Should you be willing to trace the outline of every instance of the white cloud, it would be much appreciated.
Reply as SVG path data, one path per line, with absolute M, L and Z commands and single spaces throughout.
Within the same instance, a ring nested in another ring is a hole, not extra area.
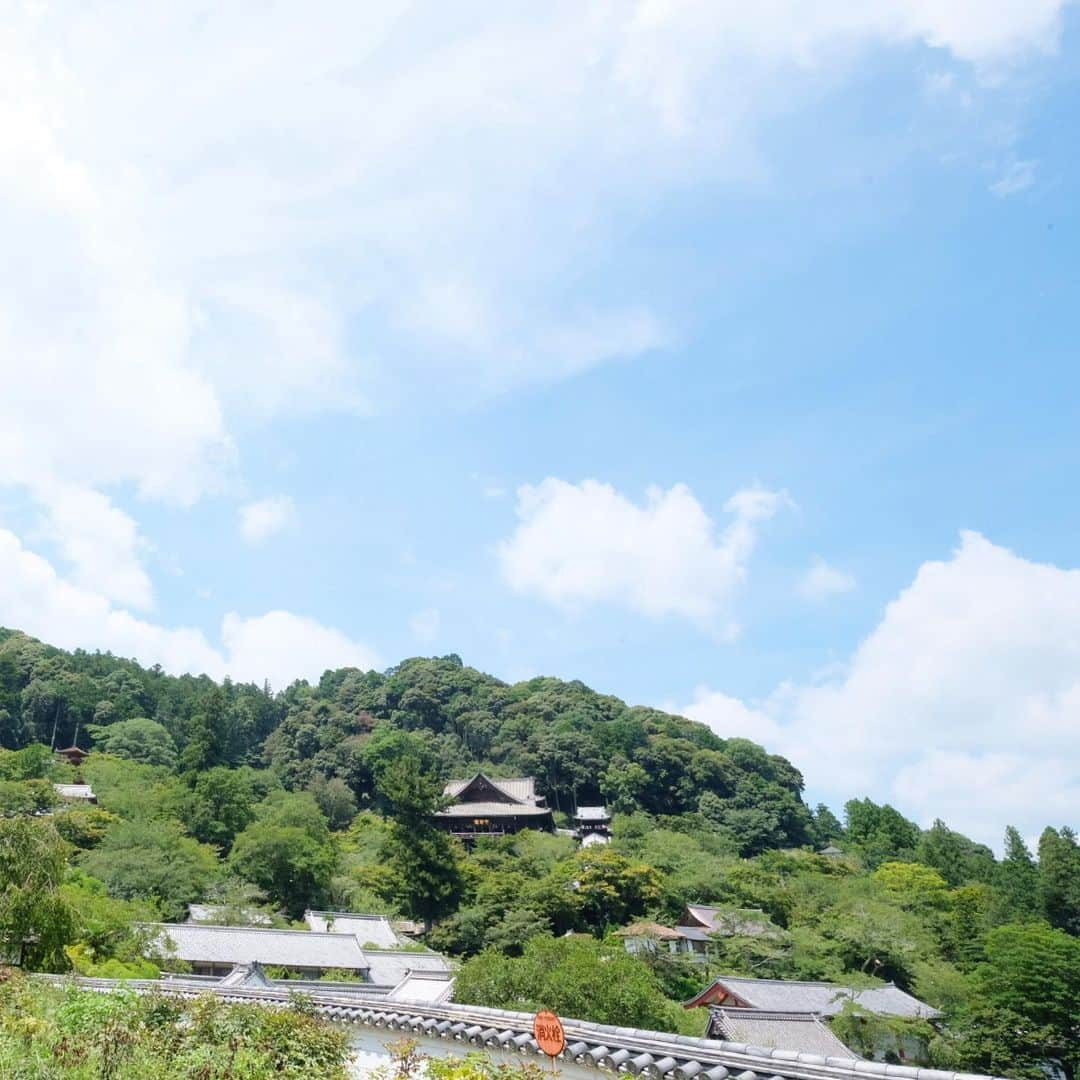
M 367 668 L 379 666 L 378 657 L 371 649 L 312 619 L 278 610 L 247 619 L 234 613 L 224 617 L 221 633 L 223 649 L 215 648 L 200 630 L 189 628 L 166 628 L 137 617 L 123 609 L 112 606 L 106 596 L 63 579 L 46 559 L 26 549 L 12 532 L 0 529 L 0 625 L 15 627 L 59 647 L 109 650 L 121 656 L 135 657 L 147 666 L 158 663 L 172 673 L 206 673 L 218 679 L 230 673 L 234 678 L 257 681 L 268 679 L 278 688 L 298 677 L 317 679 L 325 668 L 349 664 Z
M 57 543 L 64 559 L 74 565 L 73 582 L 124 606 L 146 609 L 152 606 L 153 591 L 150 579 L 141 561 L 142 542 L 135 521 L 128 515 L 114 506 L 106 496 L 90 489 L 54 486 L 44 491 L 38 488 L 38 498 L 42 500 L 45 512 L 44 529 L 46 535 Z
M 119 1 L 108 5 L 2 4 L 0 23 L 0 408 L 0 486 L 25 487 L 38 502 L 48 486 L 106 494 L 120 488 L 184 504 L 231 485 L 237 457 L 231 432 L 244 424 L 314 410 L 375 411 L 433 398 L 442 407 L 558 378 L 665 346 L 674 333 L 644 285 L 608 296 L 584 287 L 620 229 L 634 228 L 648 208 L 702 179 L 739 182 L 769 174 L 759 137 L 773 117 L 844 83 L 860 61 L 890 47 L 934 49 L 936 71 L 966 65 L 993 71 L 1057 47 L 1066 0 L 823 0 L 815 4 L 645 0 L 624 4 L 509 4 L 479 17 L 455 5 L 314 0 L 267 5 L 245 0 L 193 14 L 187 3 Z M 60 511 L 49 524 L 79 582 L 121 603 L 145 607 L 152 599 L 128 522 L 99 502 L 94 527 L 79 540 Z
M 1000 178 L 991 185 L 990 189 L 992 193 L 1000 198 L 1005 198 L 1018 193 L 1030 187 L 1034 182 L 1037 162 L 1030 160 L 1012 162 Z
M 351 640 L 345 635 L 310 618 L 277 609 L 257 617 L 243 618 L 233 613 L 225 615 L 222 627 L 222 639 L 226 652 L 228 670 L 237 678 L 257 681 L 269 676 L 278 686 L 293 678 L 302 676 L 314 681 L 327 669 L 351 666 L 368 669 L 380 666 L 378 655 L 365 645 Z
M 441 406 L 557 378 L 662 347 L 672 339 L 667 319 L 642 291 L 611 301 L 576 288 L 577 308 L 566 310 L 566 282 L 584 280 L 624 223 L 698 179 L 756 179 L 765 168 L 757 139 L 771 117 L 815 96 L 791 88 L 840 86 L 860 60 L 886 48 L 931 47 L 941 80 L 958 65 L 996 68 L 1056 49 L 1066 0 L 827 0 L 814 4 L 646 0 L 624 4 L 508 4 L 480 19 L 451 4 L 308 2 L 237 1 L 194 16 L 186 3 L 121 1 L 72 11 L 45 4 L 4 4 L 0 42 L 0 349 L 0 485 L 53 483 L 102 491 L 128 484 L 145 496 L 187 503 L 230 483 L 236 455 L 230 431 L 238 414 L 264 421 L 287 411 L 392 409 L 426 394 Z M 109 587 L 134 604 L 147 596 L 136 574 Z M 1014 191 L 1028 162 L 1000 182 Z
M 743 714 L 725 697 L 701 687 L 686 712 L 730 735 L 742 725 L 770 733 L 771 749 L 787 754 L 806 773 L 811 791 L 838 801 L 860 794 L 895 802 L 926 825 L 936 816 L 979 839 L 998 846 L 1005 823 L 1014 823 L 1027 835 L 1049 823 L 1076 822 L 1080 813 L 1080 627 L 1080 572 L 1029 561 L 968 531 L 950 560 L 924 563 L 909 586 L 888 606 L 879 624 L 858 647 L 841 674 L 814 685 L 782 687 Z
M 435 608 L 426 608 L 414 614 L 409 621 L 410 630 L 415 638 L 420 642 L 427 643 L 433 641 L 439 634 L 441 619 L 440 611 Z
M 258 543 L 283 530 L 293 520 L 295 509 L 293 499 L 286 495 L 279 495 L 260 500 L 241 507 L 239 512 L 241 532 L 245 540 L 251 543 Z
M 654 486 L 647 491 L 644 506 L 636 504 L 609 485 L 590 479 L 578 485 L 550 477 L 537 485 L 518 488 L 518 526 L 513 535 L 497 547 L 502 576 L 515 591 L 534 594 L 555 605 L 572 608 L 596 602 L 623 606 L 650 616 L 679 615 L 706 622 L 715 618 L 743 578 L 756 540 L 756 524 L 772 515 L 787 500 L 785 495 L 756 488 L 738 492 L 724 507 L 735 519 L 721 532 L 689 489 L 680 483 L 665 491 Z
M 853 575 L 833 567 L 821 559 L 816 559 L 800 580 L 798 588 L 801 595 L 810 600 L 817 601 L 823 600 L 831 596 L 852 591 L 856 586 L 856 581 Z

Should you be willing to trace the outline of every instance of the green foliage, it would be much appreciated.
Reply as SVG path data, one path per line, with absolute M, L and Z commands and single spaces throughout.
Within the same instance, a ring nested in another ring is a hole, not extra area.
M 937 871 L 953 887 L 975 882 L 988 883 L 992 880 L 995 870 L 995 860 L 991 850 L 948 828 L 941 820 L 937 818 L 929 830 L 925 831 L 919 839 L 915 854 L 917 861 Z
M 63 949 L 73 939 L 75 930 L 73 912 L 59 890 L 65 870 L 65 846 L 51 822 L 45 819 L 21 817 L 0 821 L 0 958 L 32 970 L 63 971 L 67 965 Z
M 1004 925 L 991 931 L 986 940 L 986 961 L 977 968 L 972 979 L 972 995 L 958 1012 L 952 1039 L 939 1039 L 934 1048 L 938 1061 L 947 1068 L 956 1065 L 1000 1075 L 1037 1078 L 1044 1075 L 1043 1062 L 1058 1061 L 1068 1076 L 1075 1076 L 1080 1068 L 1080 1016 L 1075 1005 L 1080 999 L 1080 941 L 1060 930 L 1036 923 Z
M 60 800 L 50 782 L 38 779 L 19 781 L 0 781 L 0 815 L 9 816 L 20 814 L 29 814 L 48 810 L 59 804 Z
M 337 830 L 346 828 L 357 813 L 357 799 L 353 792 L 341 777 L 337 776 L 328 779 L 317 775 L 309 786 L 309 790 L 327 819 L 331 828 Z
M 120 720 L 106 726 L 92 724 L 88 729 L 98 749 L 114 756 L 129 759 L 143 764 L 164 766 L 171 769 L 176 765 L 177 757 L 175 743 L 166 728 L 161 724 L 144 717 L 136 717 L 126 720 Z
M 994 880 L 999 900 L 999 922 L 1005 922 L 1014 919 L 1034 918 L 1041 911 L 1040 880 L 1039 868 L 1018 831 L 1012 826 L 1008 826 L 1005 835 L 1005 856 L 994 872 Z
M 687 1013 L 666 998 L 656 977 L 645 963 L 627 954 L 620 944 L 605 944 L 592 938 L 579 936 L 557 938 L 535 936 L 525 947 L 523 956 L 511 959 L 490 948 L 464 963 L 455 982 L 454 1000 L 470 1004 L 527 1011 L 549 1008 L 568 1017 L 588 1017 L 597 1022 L 662 1030 L 676 1030 L 686 1022 Z
M 181 780 L 165 767 L 148 765 L 95 752 L 84 763 L 81 769 L 84 778 L 92 787 L 101 807 L 123 818 L 141 820 L 167 818 L 183 820 L 188 790 Z
M 331 839 L 325 818 L 310 794 L 274 792 L 256 809 L 257 817 L 237 837 L 229 858 L 230 869 L 241 879 L 255 884 L 284 909 L 290 918 L 299 918 L 306 908 L 325 907 L 332 878 L 337 865 L 337 852 Z
M 48 778 L 53 764 L 53 755 L 48 746 L 38 743 L 32 743 L 17 751 L 0 750 L 0 779 L 10 781 L 42 780 Z
M 89 849 L 100 843 L 110 828 L 121 820 L 118 816 L 99 807 L 91 806 L 85 807 L 73 806 L 55 815 L 53 820 L 58 832 L 65 841 L 79 849 Z
M 159 912 L 155 904 L 145 899 L 123 900 L 109 895 L 104 883 L 77 869 L 72 869 L 59 892 L 74 917 L 76 944 L 67 947 L 66 953 L 79 974 L 93 974 L 106 964 L 125 964 L 139 966 L 141 958 L 147 951 L 148 937 L 144 925 L 158 920 Z M 157 973 L 157 967 L 152 964 L 147 969 Z
M 1074 948 L 1080 924 L 1080 862 L 1076 837 L 1069 829 L 1048 829 L 1034 858 L 1015 829 L 1007 830 L 1004 860 L 938 821 L 924 832 L 892 807 L 861 798 L 846 804 L 843 824 L 826 806 L 805 807 L 799 771 L 748 739 L 721 739 L 700 724 L 594 692 L 583 684 L 542 677 L 510 686 L 466 666 L 456 656 L 408 660 L 383 674 L 342 668 L 272 695 L 267 688 L 164 674 L 108 655 L 58 651 L 16 632 L 0 632 L 0 811 L 16 829 L 52 829 L 45 856 L 27 877 L 12 870 L 2 902 L 30 964 L 121 976 L 149 974 L 139 924 L 182 915 L 191 900 L 212 903 L 226 922 L 295 918 L 308 906 L 386 912 L 424 921 L 429 944 L 467 959 L 480 995 L 511 1007 L 554 1004 L 568 1014 L 699 1032 L 702 1021 L 674 1007 L 718 971 L 863 984 L 890 978 L 946 1012 L 930 1052 L 943 1067 L 1037 1076 L 1038 1062 L 1050 1057 L 1075 1070 L 1068 1001 L 1076 999 Z M 563 820 L 579 804 L 606 801 L 616 812 L 611 846 L 581 850 L 567 837 L 533 833 L 480 841 L 467 852 L 430 822 L 446 779 L 481 768 L 498 776 L 530 774 Z M 638 919 L 673 924 L 687 903 L 713 904 L 726 924 L 699 965 L 661 951 L 630 958 L 610 930 Z M 80 773 L 99 796 L 100 807 L 55 806 L 51 781 L 77 778 L 47 747 L 69 745 L 77 732 L 97 740 Z M 12 866 L 32 847 L 29 832 L 12 847 Z M 64 932 L 25 926 L 52 913 Z M 845 857 L 822 857 L 814 850 L 836 843 Z M 129 1036 L 104 1018 L 119 1046 Z M 42 906 L 26 898 L 35 888 L 47 898 Z
M 185 916 L 187 905 L 199 899 L 219 873 L 219 865 L 214 850 L 185 835 L 179 823 L 169 819 L 155 820 L 121 821 L 110 829 L 99 846 L 78 856 L 79 864 L 92 876 L 104 882 L 110 895 L 119 899 L 147 899 L 156 904 L 167 919 L 178 919 Z
M 236 835 L 243 830 L 254 820 L 257 798 L 253 771 L 249 769 L 237 770 L 216 766 L 198 775 L 187 801 L 186 823 L 191 833 L 200 841 L 214 845 L 227 852 L 231 846 Z
M 573 894 L 575 909 L 582 925 L 599 936 L 609 927 L 618 927 L 644 915 L 658 902 L 661 894 L 661 876 L 654 868 L 643 862 L 634 861 L 606 846 L 584 848 L 563 866 L 562 873 L 564 887 Z
M 1074 935 L 1080 934 L 1080 850 L 1075 833 L 1068 827 L 1057 830 L 1048 827 L 1039 839 L 1040 895 L 1043 913 L 1051 925 L 1065 930 Z
M 301 1009 L 267 1009 L 256 1006 L 225 1005 L 208 996 L 194 1001 L 121 992 L 109 995 L 73 989 L 61 991 L 20 979 L 8 979 L 0 988 L 0 1075 L 42 1080 L 168 1080 L 182 1075 L 206 1080 L 302 1080 L 314 1076 L 346 1080 L 349 1035 Z
M 926 1021 L 913 1018 L 886 1016 L 874 1013 L 851 1002 L 847 1002 L 839 1014 L 830 1020 L 830 1027 L 840 1040 L 858 1055 L 870 1059 L 881 1058 L 900 1065 L 928 1065 L 930 1043 L 935 1037 L 934 1028 Z
M 390 871 L 387 890 L 407 914 L 422 921 L 429 931 L 434 920 L 453 911 L 460 901 L 463 886 L 458 854 L 449 836 L 432 823 L 431 816 L 442 804 L 442 786 L 435 776 L 402 760 L 393 762 L 380 770 L 380 792 L 393 810 L 393 819 L 379 854 Z
M 846 836 L 848 843 L 855 847 L 872 868 L 885 861 L 913 861 L 920 838 L 920 831 L 917 825 L 905 818 L 889 804 L 879 806 L 868 798 L 851 800 L 845 805 Z

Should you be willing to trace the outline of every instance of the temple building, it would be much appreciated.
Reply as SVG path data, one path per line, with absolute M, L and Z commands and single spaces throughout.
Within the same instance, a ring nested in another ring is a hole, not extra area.
M 687 905 L 677 925 L 669 927 L 650 922 L 635 923 L 617 932 L 627 951 L 632 954 L 647 952 L 667 951 L 672 954 L 684 954 L 690 959 L 703 963 L 708 959 L 710 942 L 717 937 L 766 937 L 780 934 L 780 930 L 763 911 L 756 909 L 719 908 L 705 905 Z
M 544 798 L 536 794 L 534 778 L 492 779 L 480 772 L 468 779 L 449 781 L 444 790 L 444 796 L 453 802 L 434 816 L 438 825 L 459 838 L 470 840 L 480 836 L 494 836 L 510 834 L 526 829 L 554 831 L 553 815 Z
M 574 816 L 575 836 L 583 846 L 606 843 L 610 842 L 612 815 L 606 806 L 579 806 Z
M 69 764 L 76 768 L 80 767 L 88 756 L 88 752 L 75 745 L 65 748 L 56 750 L 55 753 Z
M 450 966 L 441 954 L 402 947 L 399 939 L 378 923 L 379 917 L 309 911 L 309 926 L 329 928 L 307 930 L 222 926 L 197 922 L 146 925 L 149 956 L 160 961 L 167 971 L 174 959 L 196 976 L 223 978 L 243 967 L 253 965 L 286 972 L 292 980 L 318 980 L 332 972 L 388 993 L 409 978 L 444 980 L 450 977 Z M 380 937 L 395 947 L 385 948 L 370 939 Z M 356 932 L 359 920 L 370 919 L 362 929 L 362 936 Z
M 934 1021 L 941 1013 L 891 983 L 861 988 L 825 982 L 763 979 L 721 975 L 684 1006 L 688 1009 L 708 1005 L 709 1015 L 705 1038 L 748 1043 L 776 1050 L 818 1053 L 827 1058 L 852 1053 L 832 1032 L 827 1023 L 851 1004 L 865 1013 L 904 1019 Z M 879 1034 L 867 1050 L 873 1059 L 907 1063 L 925 1059 L 927 1049 L 919 1035 L 903 1036 L 888 1032 Z

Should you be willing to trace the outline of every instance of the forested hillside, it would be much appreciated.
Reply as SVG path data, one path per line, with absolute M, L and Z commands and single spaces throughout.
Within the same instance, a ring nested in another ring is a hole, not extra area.
M 428 944 L 461 959 L 458 1000 L 517 1008 L 551 1007 L 592 1020 L 701 1032 L 704 1020 L 680 1008 L 715 972 L 852 982 L 889 978 L 945 1013 L 938 1032 L 922 1031 L 929 1060 L 941 1066 L 1037 1078 L 1049 1058 L 1073 1078 L 1080 1063 L 1080 848 L 1070 828 L 1046 828 L 1034 856 L 1014 829 L 1007 830 L 1004 859 L 939 822 L 927 830 L 869 797 L 850 800 L 839 817 L 801 802 L 802 777 L 790 763 L 743 739 L 720 739 L 700 725 L 548 677 L 509 686 L 453 658 L 410 660 L 383 674 L 344 669 L 282 691 L 165 674 L 116 657 L 57 650 L 11 630 L 0 633 L 0 953 L 34 969 L 123 976 L 157 974 L 139 924 L 156 919 L 181 919 L 191 902 L 215 902 L 224 921 L 295 921 L 307 907 L 386 912 L 423 922 Z M 560 814 L 601 798 L 615 808 L 613 842 L 581 849 L 570 836 L 528 832 L 463 848 L 430 823 L 446 778 L 479 767 L 500 775 L 531 773 Z M 640 919 L 671 924 L 688 902 L 712 903 L 729 915 L 733 932 L 712 939 L 705 964 L 665 955 L 629 956 L 617 931 Z M 93 751 L 79 771 L 98 796 L 99 806 L 61 805 L 52 783 L 76 778 L 49 750 L 75 741 Z M 853 1046 L 871 1030 L 867 1017 L 849 1017 L 844 1037 Z
M 60 747 L 73 743 L 114 752 L 126 747 L 130 758 L 199 772 L 215 766 L 269 766 L 286 789 L 299 790 L 341 779 L 362 808 L 375 800 L 374 774 L 390 760 L 419 751 L 441 777 L 465 774 L 481 766 L 497 775 L 532 775 L 556 811 L 571 811 L 576 804 L 605 800 L 617 810 L 641 809 L 654 814 L 702 813 L 743 853 L 829 839 L 831 822 L 819 829 L 801 801 L 802 776 L 789 762 L 744 739 L 722 740 L 702 725 L 649 708 L 630 707 L 617 698 L 596 693 L 580 683 L 542 677 L 510 686 L 463 664 L 458 657 L 408 660 L 384 674 L 347 669 L 326 672 L 316 687 L 300 681 L 276 696 L 263 688 L 190 676 L 174 677 L 113 656 L 57 650 L 16 632 L 0 630 L 0 746 L 16 749 L 33 742 Z

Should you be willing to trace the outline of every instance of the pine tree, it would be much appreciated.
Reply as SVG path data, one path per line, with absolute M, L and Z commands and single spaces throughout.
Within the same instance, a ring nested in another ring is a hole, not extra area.
M 1049 923 L 1074 935 L 1080 935 L 1080 846 L 1072 829 L 1065 827 L 1058 831 L 1048 826 L 1041 835 L 1039 847 L 1039 870 L 1042 911 Z
M 996 877 L 1000 908 L 996 922 L 1029 920 L 1038 916 L 1041 908 L 1039 893 L 1039 869 L 1016 827 L 1009 825 L 1005 831 L 1005 857 L 998 866 Z

